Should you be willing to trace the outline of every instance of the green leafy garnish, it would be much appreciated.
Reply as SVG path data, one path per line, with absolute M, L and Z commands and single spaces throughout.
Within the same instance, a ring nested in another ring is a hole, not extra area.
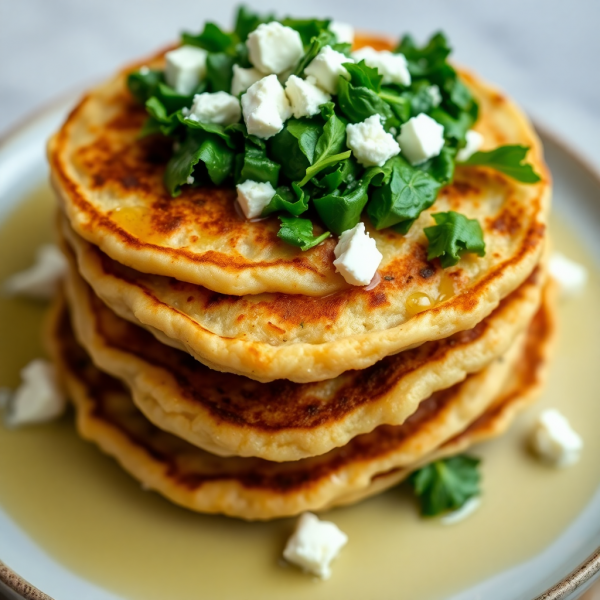
M 313 236 L 313 224 L 311 220 L 293 217 L 288 217 L 280 216 L 281 227 L 277 235 L 281 239 L 291 245 L 296 246 L 305 251 L 319 244 L 332 235 L 328 231 L 318 236 Z
M 234 35 L 223 32 L 219 26 L 211 22 L 207 22 L 203 31 L 199 34 L 192 34 L 185 32 L 181 35 L 183 44 L 197 46 L 214 53 L 222 52 L 226 50 L 234 43 L 236 39 Z
M 441 185 L 436 179 L 429 174 L 412 166 L 400 155 L 389 160 L 391 171 L 389 180 L 383 185 L 375 190 L 367 211 L 370 218 L 377 230 L 390 227 L 410 221 L 410 225 L 419 216 L 422 211 L 433 205 Z
M 456 265 L 464 253 L 471 252 L 481 257 L 485 255 L 485 243 L 483 239 L 483 233 L 480 223 L 475 219 L 470 219 L 459 213 L 451 211 L 443 213 L 436 213 L 432 215 L 436 225 L 423 229 L 429 242 L 428 255 L 428 260 L 439 257 L 441 266 L 445 268 Z
M 302 214 L 308 210 L 308 204 L 309 198 L 308 194 L 295 183 L 293 183 L 291 188 L 285 186 L 281 186 L 276 189 L 276 193 L 269 203 L 262 211 L 261 216 L 267 216 L 273 213 L 283 211 L 295 216 Z
M 281 166 L 267 157 L 265 148 L 260 148 L 248 140 L 245 145 L 245 152 L 236 155 L 236 184 L 249 180 L 264 183 L 269 182 L 273 187 L 277 187 Z
M 480 460 L 465 454 L 435 461 L 412 473 L 409 480 L 421 502 L 421 513 L 425 516 L 436 516 L 446 512 L 460 509 L 468 500 L 480 494 L 480 474 L 478 468 Z
M 542 179 L 534 170 L 532 166 L 524 161 L 529 149 L 528 147 L 520 145 L 505 145 L 490 151 L 484 152 L 475 152 L 469 159 L 459 164 L 470 165 L 485 166 L 495 169 L 516 180 L 523 183 L 536 183 Z
M 159 83 L 164 82 L 164 76 L 162 71 L 158 70 L 146 69 L 135 71 L 129 74 L 127 80 L 127 85 L 130 92 L 138 102 L 145 104 L 148 99 L 154 95 Z

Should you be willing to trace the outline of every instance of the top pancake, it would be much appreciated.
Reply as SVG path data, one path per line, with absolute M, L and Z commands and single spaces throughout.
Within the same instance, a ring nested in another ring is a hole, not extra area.
M 240 295 L 279 292 L 321 297 L 349 287 L 332 265 L 335 239 L 330 239 L 305 253 L 284 243 L 276 235 L 280 222 L 274 217 L 256 222 L 247 221 L 236 212 L 234 186 L 188 188 L 176 199 L 171 198 L 163 184 L 164 169 L 171 150 L 171 143 L 160 139 L 137 139 L 147 113 L 126 90 L 126 77 L 132 66 L 86 95 L 48 145 L 52 178 L 66 212 L 75 231 L 117 261 L 141 272 L 168 276 L 225 294 Z M 405 237 L 388 229 L 376 233 L 366 224 L 384 257 L 379 272 L 402 283 L 426 264 L 426 241 L 422 229 L 432 224 L 431 212 L 454 210 L 481 221 L 488 250 L 484 258 L 467 257 L 459 263 L 467 288 L 478 287 L 478 294 L 502 299 L 530 274 L 539 257 L 549 199 L 549 179 L 538 140 L 524 116 L 511 101 L 470 74 L 462 72 L 462 78 L 480 103 L 480 118 L 475 128 L 485 136 L 484 149 L 517 143 L 532 147 L 527 159 L 543 178 L 537 185 L 524 185 L 486 168 L 458 167 L 454 183 L 442 190 L 433 208 L 424 212 Z M 160 54 L 146 63 L 158 67 L 163 62 Z M 394 301 L 402 305 L 406 296 L 401 289 Z M 362 40 L 358 45 L 373 44 L 378 40 Z

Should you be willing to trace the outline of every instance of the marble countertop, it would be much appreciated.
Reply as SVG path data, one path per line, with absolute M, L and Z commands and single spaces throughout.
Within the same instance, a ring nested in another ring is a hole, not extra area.
M 501 87 L 520 102 L 538 124 L 556 133 L 600 170 L 600 82 L 595 64 L 600 52 L 600 35 L 596 32 L 600 21 L 600 3 L 594 0 L 504 0 L 500 2 L 483 2 L 479 0 L 423 0 L 408 2 L 373 0 L 363 3 L 334 0 L 306 0 L 300 4 L 289 0 L 254 0 L 250 3 L 259 10 L 277 9 L 278 13 L 302 16 L 325 15 L 350 22 L 357 28 L 394 34 L 410 31 L 421 41 L 435 30 L 442 29 L 447 32 L 455 49 L 455 60 L 474 69 Z M 237 2 L 230 0 L 215 2 L 182 0 L 0 0 L 0 135 L 53 99 L 68 93 L 76 93 L 107 76 L 121 65 L 174 40 L 181 29 L 198 30 L 207 18 L 226 25 L 231 22 Z

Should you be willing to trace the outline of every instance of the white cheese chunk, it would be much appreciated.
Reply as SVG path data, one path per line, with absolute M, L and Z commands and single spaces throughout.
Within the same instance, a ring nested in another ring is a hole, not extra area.
M 246 44 L 249 52 L 249 59 L 253 66 L 265 74 L 278 74 L 293 67 L 298 63 L 304 52 L 302 41 L 299 33 L 295 30 L 274 21 L 269 23 L 264 23 L 258 26 L 254 31 L 249 34 Z
M 291 117 L 291 108 L 283 87 L 275 75 L 270 75 L 254 83 L 241 98 L 242 110 L 248 133 L 264 139 L 270 138 L 281 131 L 285 121 Z
M 411 78 L 406 59 L 404 55 L 393 53 L 387 50 L 378 51 L 371 47 L 367 46 L 359 49 L 351 54 L 356 62 L 364 60 L 368 67 L 377 69 L 382 78 L 382 84 L 388 84 L 394 83 L 407 86 L 411 84 Z
M 328 579 L 331 574 L 330 564 L 349 539 L 334 523 L 320 520 L 316 515 L 307 512 L 300 516 L 294 533 L 287 542 L 283 555 L 286 560 L 323 579 Z
M 231 93 L 233 96 L 237 96 L 247 90 L 250 86 L 264 77 L 264 74 L 254 68 L 243 68 L 236 64 L 233 67 L 233 73 L 231 89 Z
M 443 126 L 424 113 L 422 113 L 408 120 L 401 128 L 400 134 L 397 138 L 402 152 L 413 165 L 422 163 L 429 159 L 439 155 L 444 144 L 444 130 Z
M 469 130 L 466 134 L 466 144 L 463 148 L 459 150 L 456 156 L 456 161 L 461 162 L 468 160 L 475 152 L 478 152 L 482 145 L 484 140 L 483 135 L 478 132 L 474 130 Z
M 347 23 L 333 20 L 329 25 L 329 30 L 336 36 L 338 43 L 345 43 L 352 44 L 354 41 L 354 30 L 353 26 Z
M 310 117 L 319 113 L 320 106 L 330 101 L 331 96 L 318 87 L 314 78 L 309 77 L 305 80 L 293 75 L 288 78 L 285 87 L 286 94 L 291 106 L 292 113 L 295 118 L 300 118 L 306 116 Z
M 460 508 L 444 515 L 440 518 L 440 522 L 445 525 L 451 525 L 464 520 L 477 510 L 481 504 L 481 496 L 474 496 L 465 502 L 465 504 Z
M 442 100 L 442 96 L 439 87 L 436 85 L 432 85 L 425 89 L 429 96 L 434 107 L 439 106 Z
M 583 444 L 581 437 L 572 429 L 567 419 L 557 409 L 546 409 L 539 415 L 532 432 L 531 439 L 532 448 L 540 458 L 556 466 L 561 467 L 573 465 L 579 460 Z
M 334 250 L 335 259 L 332 264 L 336 267 L 336 272 L 340 273 L 347 283 L 357 286 L 368 285 L 374 277 L 383 257 L 377 248 L 375 240 L 366 232 L 364 223 L 359 222 L 355 227 L 342 233 Z
M 191 107 L 187 113 L 187 118 L 204 123 L 211 123 L 225 125 L 240 122 L 241 114 L 240 102 L 237 97 L 222 91 L 221 92 L 196 94 Z
M 3 287 L 5 292 L 10 295 L 20 295 L 38 299 L 50 299 L 55 295 L 59 284 L 65 274 L 67 266 L 66 259 L 58 247 L 52 244 L 41 245 L 36 254 L 36 262 L 27 270 L 14 274 L 5 281 Z
M 259 217 L 263 210 L 269 203 L 275 194 L 275 190 L 269 182 L 263 183 L 248 180 L 237 186 L 237 199 L 239 204 L 247 219 Z
M 581 294 L 586 286 L 588 278 L 588 273 L 585 267 L 569 259 L 559 252 L 553 252 L 549 260 L 549 271 L 552 277 L 559 283 L 561 298 L 570 298 Z
M 360 123 L 347 125 L 346 129 L 347 135 L 347 145 L 352 151 L 358 162 L 365 167 L 372 166 L 381 166 L 390 158 L 400 153 L 400 147 L 392 135 L 386 132 L 382 125 L 380 115 L 373 115 Z
M 339 76 L 349 77 L 348 71 L 343 66 L 344 63 L 354 62 L 354 60 L 347 57 L 343 54 L 334 50 L 329 46 L 325 46 L 309 64 L 305 69 L 305 75 L 314 77 L 318 85 L 327 92 L 331 94 L 336 94 L 339 86 Z
M 57 382 L 56 370 L 53 364 L 45 360 L 37 359 L 27 365 L 21 372 L 22 383 L 8 402 L 6 421 L 7 425 L 12 427 L 48 421 L 59 416 L 64 412 L 66 405 L 66 399 Z
M 206 75 L 206 65 L 207 51 L 203 49 L 192 46 L 182 46 L 165 54 L 166 63 L 165 74 L 165 79 L 168 85 L 172 87 L 180 94 L 187 95 L 191 94 Z

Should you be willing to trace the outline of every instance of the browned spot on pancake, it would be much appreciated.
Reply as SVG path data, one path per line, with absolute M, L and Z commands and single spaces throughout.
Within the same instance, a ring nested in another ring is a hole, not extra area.
M 272 331 L 273 331 L 277 334 L 284 334 L 285 332 L 285 330 L 278 327 L 269 321 L 267 323 L 267 327 Z
M 390 304 L 385 293 L 380 291 L 373 294 L 370 294 L 368 300 L 368 305 L 370 309 L 373 309 Z

